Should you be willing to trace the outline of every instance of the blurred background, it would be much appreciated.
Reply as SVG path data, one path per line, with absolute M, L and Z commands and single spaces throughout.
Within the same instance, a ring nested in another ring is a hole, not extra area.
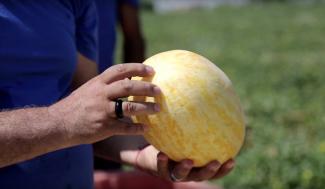
M 237 159 L 237 167 L 229 176 L 214 183 L 230 189 L 264 188 L 269 189 L 325 189 L 325 57 L 325 1 L 319 0 L 195 0 L 142 0 L 141 7 L 141 13 L 142 25 L 146 41 L 147 57 L 160 52 L 175 49 L 183 49 L 193 51 L 206 57 L 216 64 L 230 77 L 241 100 L 247 117 L 247 139 L 244 147 Z M 121 60 L 120 51 L 116 59 Z

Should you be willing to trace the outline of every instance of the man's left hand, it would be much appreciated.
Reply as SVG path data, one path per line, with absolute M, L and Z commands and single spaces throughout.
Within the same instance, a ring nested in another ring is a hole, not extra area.
M 159 151 L 151 145 L 145 148 L 139 152 L 136 161 L 136 166 L 142 170 L 171 181 L 178 182 L 197 181 L 201 181 L 213 179 L 217 179 L 223 177 L 229 173 L 233 168 L 235 164 L 235 160 L 231 159 L 222 164 L 215 160 L 202 167 L 193 167 L 193 161 L 188 159 L 183 160 L 179 162 L 176 162 L 168 158 L 168 156 Z

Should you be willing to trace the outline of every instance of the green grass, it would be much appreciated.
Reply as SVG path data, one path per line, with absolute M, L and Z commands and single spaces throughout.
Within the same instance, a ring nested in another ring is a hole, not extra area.
M 273 4 L 263 5 L 253 5 L 241 7 L 223 7 L 212 10 L 200 10 L 188 12 L 181 12 L 162 15 L 157 15 L 149 11 L 143 12 L 143 24 L 148 46 L 148 56 L 159 52 L 174 49 L 184 49 L 193 51 L 203 55 L 208 58 L 226 72 L 233 82 L 240 97 L 247 116 L 247 141 L 237 160 L 237 167 L 230 175 L 216 183 L 227 188 L 242 189 L 250 188 L 293 189 L 297 188 L 320 189 L 325 189 L 325 63 L 325 25 L 324 18 L 325 6 L 301 6 Z

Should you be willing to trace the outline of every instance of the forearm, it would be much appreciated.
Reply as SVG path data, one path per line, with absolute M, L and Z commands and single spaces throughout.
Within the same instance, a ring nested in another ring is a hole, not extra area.
M 96 156 L 110 160 L 127 164 L 131 165 L 135 165 L 136 158 L 141 148 L 142 148 L 148 144 L 142 136 L 115 136 L 100 142 L 94 144 L 94 152 Z
M 135 135 L 142 134 L 144 129 L 143 125 L 124 122 L 116 119 L 114 110 L 115 104 L 113 101 L 116 97 L 129 96 L 135 93 L 135 88 L 125 93 L 122 83 L 126 82 L 131 83 L 131 81 L 124 80 L 119 80 L 113 83 L 109 82 L 117 78 L 122 78 L 136 76 L 150 76 L 153 72 L 147 66 L 140 64 L 130 64 L 128 65 L 122 65 L 129 71 L 121 73 L 117 70 L 122 66 L 116 66 L 87 82 L 65 98 L 47 108 L 27 108 L 18 110 L 6 111 L 0 111 L 0 167 L 2 167 L 22 161 L 27 160 L 46 153 L 60 149 L 82 144 L 91 144 L 97 142 L 114 135 Z M 158 93 L 153 90 L 148 90 L 148 85 L 150 89 L 154 89 L 154 85 L 147 83 L 146 85 L 142 84 L 137 90 L 144 91 L 143 96 L 153 96 Z M 148 106 L 147 112 L 154 112 L 153 106 Z M 128 113 L 126 109 L 122 111 Z
M 44 107 L 45 108 L 29 108 L 17 110 L 0 112 L 0 167 L 1 167 L 27 160 L 46 153 L 67 147 L 70 145 L 64 128 L 60 121 L 53 116 L 51 114 L 48 108 Z

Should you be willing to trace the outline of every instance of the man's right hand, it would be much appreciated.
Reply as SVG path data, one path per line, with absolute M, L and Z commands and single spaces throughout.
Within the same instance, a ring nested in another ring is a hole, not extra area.
M 133 81 L 126 78 L 137 76 L 145 77 L 154 75 L 154 71 L 151 67 L 137 63 L 131 63 L 129 64 L 119 64 L 108 69 L 100 75 L 92 79 L 73 92 L 70 96 L 49 107 L 49 111 L 50 115 L 55 117 L 56 120 L 59 120 L 58 125 L 63 126 L 67 133 L 68 141 L 75 145 L 79 144 L 92 143 L 99 141 L 114 135 L 133 135 L 142 134 L 147 127 L 144 125 L 124 122 L 116 118 L 115 111 L 115 99 L 131 96 L 155 96 L 161 93 L 160 89 L 156 86 L 148 82 L 140 81 Z M 160 108 L 157 104 L 153 103 L 131 102 L 124 102 L 122 108 L 125 116 L 144 114 L 153 114 L 158 112 Z

